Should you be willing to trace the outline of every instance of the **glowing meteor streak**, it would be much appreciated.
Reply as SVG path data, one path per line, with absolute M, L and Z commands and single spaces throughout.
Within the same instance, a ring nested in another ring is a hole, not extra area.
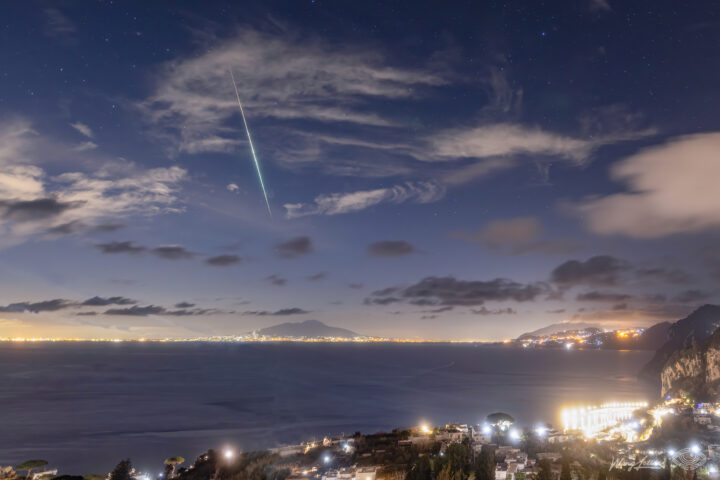
M 238 104 L 246 132 L 252 156 L 263 194 L 270 217 L 272 213 L 268 198 L 260 166 L 256 154 L 250 131 L 246 119 L 235 79 L 231 68 L 229 71 L 234 87 Z

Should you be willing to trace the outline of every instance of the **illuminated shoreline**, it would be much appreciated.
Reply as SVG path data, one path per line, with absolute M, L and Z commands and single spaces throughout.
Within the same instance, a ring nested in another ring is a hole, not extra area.
M 311 338 L 277 337 L 209 337 L 187 338 L 139 338 L 133 339 L 111 338 L 55 338 L 33 337 L 7 337 L 0 339 L 0 343 L 345 343 L 349 344 L 368 343 L 438 344 L 467 344 L 490 345 L 509 345 L 508 341 L 492 341 L 472 339 L 448 340 L 424 339 L 386 338 L 374 337 L 336 338 L 331 337 Z

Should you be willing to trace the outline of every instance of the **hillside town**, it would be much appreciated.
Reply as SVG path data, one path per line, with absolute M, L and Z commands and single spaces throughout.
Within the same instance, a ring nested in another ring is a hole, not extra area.
M 422 423 L 416 427 L 366 435 L 359 433 L 347 436 L 330 437 L 258 452 L 240 452 L 230 445 L 205 452 L 188 465 L 182 456 L 159 460 L 156 471 L 137 471 L 129 460 L 123 460 L 110 473 L 98 475 L 60 475 L 43 460 L 30 460 L 18 466 L 0 468 L 1 480 L 97 480 L 103 478 L 110 480 L 422 480 L 601 480 L 608 478 L 680 480 L 699 477 L 716 478 L 720 462 L 720 403 L 694 403 L 690 397 L 669 398 L 651 407 L 642 402 L 609 402 L 602 405 L 566 408 L 561 411 L 563 425 L 557 429 L 548 424 L 520 427 L 511 415 L 501 412 L 491 414 L 479 425 L 455 423 L 438 426 Z

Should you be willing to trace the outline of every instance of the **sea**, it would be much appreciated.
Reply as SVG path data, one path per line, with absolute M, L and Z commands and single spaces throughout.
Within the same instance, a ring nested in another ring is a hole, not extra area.
M 41 458 L 65 474 L 107 473 L 122 458 L 130 458 L 136 467 L 147 472 L 161 472 L 163 458 L 179 455 L 191 461 L 209 448 L 233 447 L 244 452 L 341 434 L 372 433 L 429 422 L 436 425 L 453 422 L 478 424 L 491 412 L 504 411 L 515 417 L 519 425 L 532 426 L 538 422 L 558 423 L 558 410 L 565 405 L 590 405 L 608 401 L 654 400 L 659 394 L 654 386 L 638 381 L 637 373 L 653 354 L 644 351 L 546 350 L 465 344 L 354 344 L 130 343 L 0 343 L 0 466 Z

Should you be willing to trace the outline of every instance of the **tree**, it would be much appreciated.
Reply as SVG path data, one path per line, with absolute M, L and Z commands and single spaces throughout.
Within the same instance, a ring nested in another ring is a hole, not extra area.
M 175 456 L 167 458 L 164 462 L 165 468 L 165 478 L 172 478 L 175 476 L 176 470 L 177 465 L 179 465 L 185 462 L 185 458 L 181 456 Z
M 561 464 L 561 467 L 560 480 L 571 480 L 571 469 L 569 461 L 567 457 L 563 457 Z
M 49 463 L 45 460 L 39 459 L 35 459 L 31 460 L 27 460 L 16 467 L 17 470 L 21 470 L 26 471 L 26 479 L 31 477 L 32 470 L 38 468 L 46 466 Z
M 548 459 L 544 459 L 539 462 L 539 471 L 537 476 L 537 480 L 553 480 L 552 469 L 551 463 Z
M 132 474 L 133 468 L 130 459 L 125 459 L 120 461 L 112 471 L 109 476 L 109 480 L 132 480 Z
M 406 476 L 406 480 L 432 480 L 432 466 L 429 459 L 428 455 L 424 455 L 419 457 L 413 466 L 411 467 Z
M 478 480 L 495 480 L 495 470 L 496 466 L 495 461 L 495 449 L 487 445 L 482 447 L 481 451 L 477 457 L 475 464 L 475 478 Z
M 606 480 L 607 478 L 607 471 L 603 468 L 602 467 L 599 471 L 597 480 Z

